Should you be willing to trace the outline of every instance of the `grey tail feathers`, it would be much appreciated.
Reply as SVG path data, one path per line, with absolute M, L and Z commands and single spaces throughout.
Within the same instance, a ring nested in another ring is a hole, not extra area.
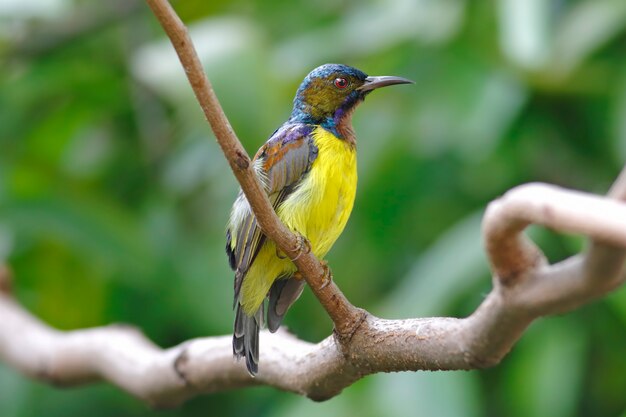
M 236 314 L 234 326 L 233 343 L 233 354 L 238 359 L 245 357 L 246 365 L 247 369 L 251 376 L 255 376 L 258 372 L 259 354 L 259 330 L 263 326 L 264 302 L 252 317 L 244 313 L 239 302 L 236 307 Z
M 265 306 L 265 300 L 251 317 L 242 310 L 240 302 L 236 301 L 236 308 L 233 339 L 233 354 L 238 359 L 245 357 L 247 369 L 251 376 L 255 376 L 258 372 L 259 354 L 259 333 L 263 325 Z M 298 298 L 301 294 L 305 284 L 304 280 L 286 276 L 275 281 L 269 292 L 269 304 L 267 313 L 268 327 L 271 332 L 275 332 L 279 327 L 288 309 Z
M 298 279 L 288 276 L 277 280 L 272 285 L 269 292 L 269 302 L 267 315 L 268 329 L 273 333 L 278 329 L 287 311 L 290 307 L 299 297 L 303 290 L 305 282 L 303 279 Z

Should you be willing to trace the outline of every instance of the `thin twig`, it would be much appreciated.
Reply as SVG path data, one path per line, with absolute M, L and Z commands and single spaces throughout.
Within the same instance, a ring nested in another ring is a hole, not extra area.
M 8 266 L 0 263 L 0 292 L 7 294 L 10 294 L 12 291 L 12 279 L 11 272 Z

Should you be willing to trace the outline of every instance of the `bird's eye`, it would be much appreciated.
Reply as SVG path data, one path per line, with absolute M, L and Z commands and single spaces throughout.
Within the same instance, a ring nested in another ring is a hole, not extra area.
M 339 77 L 334 80 L 334 84 L 337 88 L 342 89 L 346 88 L 348 86 L 348 82 L 347 79 Z

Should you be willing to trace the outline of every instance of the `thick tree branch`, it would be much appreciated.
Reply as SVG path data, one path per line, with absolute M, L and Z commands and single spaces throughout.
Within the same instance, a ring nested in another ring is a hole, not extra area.
M 626 218 L 619 216 L 623 209 L 623 204 L 571 191 L 562 191 L 556 187 L 539 184 L 528 184 L 515 189 L 514 193 L 508 193 L 501 199 L 490 204 L 485 215 L 484 230 L 487 247 L 494 271 L 502 281 L 507 283 L 521 273 L 542 265 L 545 261 L 541 253 L 529 239 L 521 233 L 531 223 L 547 226 L 572 233 L 592 236 L 597 243 L 625 247 L 626 243 L 624 232 L 626 228 Z M 562 206 L 557 216 L 551 202 L 558 201 Z
M 483 221 L 485 245 L 494 273 L 494 288 L 474 313 L 468 318 L 434 318 L 395 320 L 380 319 L 352 306 L 334 284 L 320 290 L 321 264 L 310 254 L 301 255 L 296 264 L 335 323 L 337 336 L 330 336 L 318 344 L 303 342 L 283 331 L 273 334 L 262 332 L 259 376 L 251 379 L 242 363 L 233 361 L 230 335 L 193 340 L 162 351 L 133 328 L 118 326 L 63 332 L 50 328 L 24 310 L 5 292 L 0 291 L 0 359 L 28 375 L 62 385 L 72 385 L 104 379 L 155 406 L 173 406 L 197 394 L 262 384 L 302 394 L 317 400 L 330 398 L 363 376 L 377 372 L 427 370 L 475 369 L 497 364 L 512 347 L 532 321 L 540 316 L 568 311 L 605 294 L 623 283 L 626 240 L 626 206 L 618 201 L 626 198 L 626 174 L 622 173 L 606 198 L 541 184 L 529 184 L 515 188 L 489 205 Z M 296 239 L 278 220 L 250 166 L 250 161 L 231 129 L 203 72 L 184 27 L 166 1 L 146 0 L 170 36 L 200 103 L 230 164 L 265 232 L 291 257 L 297 256 Z M 549 266 L 542 253 L 522 232 L 530 224 L 542 225 L 560 232 L 586 235 L 593 241 L 589 251 Z M 10 288 L 8 270 L 0 269 L 0 288 Z
M 154 405 L 170 407 L 198 394 L 262 384 L 301 394 L 317 400 L 330 398 L 363 376 L 378 372 L 399 371 L 473 369 L 495 365 L 504 357 L 532 321 L 540 316 L 568 311 L 607 293 L 624 281 L 623 258 L 626 245 L 626 206 L 609 199 L 541 184 L 530 184 L 515 188 L 490 206 L 483 222 L 489 255 L 497 250 L 490 239 L 502 239 L 499 230 L 517 230 L 518 224 L 540 224 L 564 233 L 584 233 L 592 239 L 618 245 L 597 244 L 589 251 L 553 265 L 540 262 L 518 272 L 514 279 L 503 279 L 494 274 L 494 288 L 474 313 L 466 319 L 440 318 L 385 320 L 368 315 L 348 341 L 331 336 L 317 344 L 303 342 L 283 331 L 276 334 L 262 332 L 260 370 L 257 378 L 250 378 L 243 365 L 233 360 L 230 336 L 196 339 L 166 350 L 159 349 L 132 328 L 115 326 L 69 332 L 60 332 L 50 328 L 31 316 L 7 295 L 0 295 L 0 358 L 30 376 L 63 385 L 72 385 L 103 379 Z M 501 256 L 497 268 L 509 269 Z M 626 194 L 626 183 L 619 187 L 619 195 Z M 598 258 L 608 261 L 609 267 L 599 263 Z

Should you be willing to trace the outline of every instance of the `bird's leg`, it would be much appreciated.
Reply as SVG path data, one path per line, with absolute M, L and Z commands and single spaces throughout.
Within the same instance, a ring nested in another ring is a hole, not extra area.
M 328 265 L 327 261 L 323 260 L 320 261 L 320 262 L 324 271 L 321 277 L 321 281 L 322 283 L 320 287 L 320 289 L 324 289 L 326 287 L 332 282 L 333 278 L 332 272 L 329 266 Z
M 298 233 L 296 233 L 297 237 L 297 243 L 295 249 L 298 252 L 295 258 L 290 259 L 294 262 L 304 253 L 310 253 L 311 251 L 311 245 L 309 241 L 302 234 Z

